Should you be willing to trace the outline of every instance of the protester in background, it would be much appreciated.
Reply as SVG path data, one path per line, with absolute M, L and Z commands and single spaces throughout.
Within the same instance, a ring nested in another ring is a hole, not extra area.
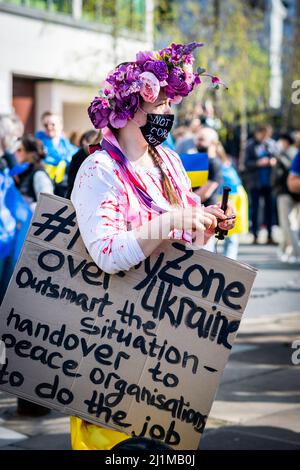
M 14 154 L 14 147 L 18 139 L 23 135 L 24 127 L 20 119 L 15 115 L 0 115 L 0 156 L 6 163 L 9 169 L 11 169 L 18 163 Z
M 21 196 L 15 186 L 14 181 L 9 171 L 16 165 L 17 161 L 13 153 L 17 139 L 22 135 L 23 129 L 23 125 L 17 116 L 13 115 L 0 115 L 0 303 L 2 302 L 14 265 L 14 260 L 18 253 L 16 246 L 20 233 L 27 225 L 23 227 L 23 222 L 29 221 L 27 205 L 23 203 Z M 17 210 L 21 207 L 21 210 Z
M 275 244 L 272 238 L 272 225 L 273 205 L 271 179 L 271 170 L 276 164 L 276 157 L 278 153 L 276 146 L 276 142 L 270 137 L 271 133 L 271 127 L 267 125 L 261 125 L 256 128 L 253 139 L 249 140 L 246 150 L 245 160 L 247 187 L 250 191 L 251 198 L 252 218 L 252 232 L 254 236 L 254 244 L 257 243 L 259 224 L 258 226 L 259 205 L 262 198 L 264 201 L 264 219 L 263 221 L 266 225 L 268 233 L 267 244 Z
M 278 213 L 279 223 L 282 235 L 280 245 L 279 258 L 284 262 L 295 262 L 296 259 L 300 258 L 300 248 L 298 242 L 299 237 L 298 230 L 294 230 L 294 212 L 300 200 L 300 199 L 292 195 L 287 186 L 287 180 L 292 160 L 294 147 L 294 141 L 289 134 L 282 134 L 277 143 L 279 151 L 276 164 L 272 170 L 272 182 L 273 192 L 276 197 Z
M 288 178 L 288 188 L 291 192 L 292 196 L 298 203 L 294 207 L 291 216 L 292 229 L 298 234 L 298 244 L 299 242 L 300 220 L 300 159 L 300 149 L 294 159 L 291 166 Z M 291 262 L 300 263 L 300 256 L 296 256 Z M 299 134 L 299 140 L 297 143 L 300 148 L 300 132 Z
M 14 131 L 14 127 L 10 116 L 2 115 L 0 117 L 0 285 L 3 285 L 3 274 L 5 271 L 5 264 L 13 249 L 14 240 L 17 228 L 17 223 L 10 207 L 9 208 L 8 193 L 10 189 L 14 184 L 13 178 L 10 175 L 9 170 L 8 161 L 12 162 L 10 158 L 10 153 L 8 149 L 11 147 L 15 138 Z M 3 294 L 0 298 L 0 303 L 2 300 Z
M 208 182 L 200 188 L 195 190 L 196 194 L 200 196 L 202 202 L 205 206 L 214 205 L 217 203 L 218 193 L 218 189 L 222 181 L 222 163 L 218 156 L 217 150 L 219 145 L 219 138 L 217 133 L 214 129 L 208 128 L 200 128 L 196 136 L 195 141 L 196 149 L 193 151 L 201 153 L 207 153 L 209 161 L 208 174 Z
M 296 141 L 296 145 L 297 144 L 299 149 L 292 163 L 289 174 L 288 179 L 288 187 L 291 192 L 291 193 L 298 194 L 300 193 L 300 131 L 298 131 L 295 137 Z M 298 140 L 297 138 L 298 135 Z
M 219 188 L 219 197 L 221 201 L 222 190 L 224 186 L 230 187 L 231 190 L 230 195 L 230 200 L 235 208 L 236 218 L 235 226 L 224 239 L 224 248 L 223 255 L 232 259 L 237 259 L 238 255 L 239 241 L 240 234 L 248 234 L 248 199 L 247 194 L 242 185 L 241 180 L 234 166 L 230 157 L 226 153 L 221 143 L 219 143 L 217 147 L 217 154 L 222 163 L 222 182 Z
M 79 149 L 73 156 L 69 167 L 68 178 L 68 185 L 65 197 L 70 200 L 70 198 L 76 176 L 79 169 L 84 160 L 86 159 L 89 154 L 89 150 L 88 146 L 99 143 L 102 137 L 101 131 L 93 130 L 86 131 L 81 137 L 79 143 Z
M 45 157 L 45 153 L 43 143 L 38 139 L 31 135 L 27 135 L 20 139 L 16 152 L 17 159 L 20 164 L 28 163 L 28 167 L 21 173 L 15 176 L 16 185 L 27 202 L 31 210 L 34 211 L 40 192 L 53 193 L 53 185 L 43 166 L 41 161 Z M 33 417 L 46 415 L 51 411 L 47 408 L 20 398 L 18 398 L 17 413 L 23 416 L 29 416 Z
M 33 213 L 35 208 L 39 195 L 42 192 L 53 194 L 53 185 L 49 177 L 44 168 L 42 161 L 45 157 L 45 152 L 43 144 L 40 140 L 31 135 L 28 135 L 21 138 L 16 152 L 17 159 L 19 163 L 27 163 L 28 165 L 25 171 L 15 176 L 16 185 L 27 202 Z
M 10 151 L 13 149 L 17 139 L 24 130 L 18 118 L 14 116 L 1 116 L 0 119 L 0 304 L 2 301 L 15 265 L 16 259 L 21 247 L 19 247 L 20 239 L 23 235 L 22 228 L 22 222 L 25 223 L 24 229 L 28 228 L 29 220 L 28 214 L 29 210 L 16 189 L 14 181 L 10 174 L 9 168 L 13 168 L 17 165 L 18 161 Z M 17 413 L 29 416 L 39 416 L 44 415 L 50 412 L 48 408 L 28 402 L 22 399 L 18 399 Z M 25 162 L 25 158 L 22 152 L 23 157 L 19 161 Z M 23 137 L 22 142 L 25 147 L 25 142 Z M 46 174 L 47 180 L 51 182 Z
M 63 134 L 62 120 L 60 116 L 51 112 L 45 112 L 42 116 L 42 123 L 45 130 L 36 132 L 36 137 L 42 141 L 46 149 L 45 168 L 55 185 L 55 194 L 64 197 L 67 189 L 67 174 L 69 165 L 72 157 L 78 148 L 69 141 Z

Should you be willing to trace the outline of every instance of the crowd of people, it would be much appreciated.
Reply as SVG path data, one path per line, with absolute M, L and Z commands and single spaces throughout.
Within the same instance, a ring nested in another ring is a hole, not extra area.
M 229 186 L 231 190 L 230 196 L 235 206 L 237 217 L 236 226 L 225 239 L 223 250 L 224 255 L 237 260 L 240 234 L 248 233 L 248 218 L 255 245 L 259 242 L 259 230 L 263 225 L 267 231 L 267 244 L 275 244 L 272 229 L 274 225 L 279 225 L 281 231 L 278 252 L 281 262 L 300 263 L 299 229 L 300 221 L 300 130 L 290 134 L 281 134 L 277 140 L 272 139 L 272 128 L 269 124 L 257 126 L 252 137 L 247 144 L 243 161 L 243 172 L 238 171 L 237 161 L 226 152 L 212 123 L 194 117 L 187 125 L 176 127 L 165 145 L 172 147 L 179 154 L 199 154 L 199 159 L 205 154 L 208 159 L 208 178 L 206 183 L 193 189 L 205 206 L 216 204 L 220 199 L 223 186 Z M 23 244 L 30 221 L 40 193 L 42 192 L 70 198 L 77 172 L 88 154 L 88 146 L 97 143 L 101 140 L 101 131 L 89 130 L 80 137 L 77 147 L 64 133 L 61 116 L 51 112 L 45 112 L 41 117 L 42 130 L 33 135 L 24 134 L 23 125 L 17 116 L 0 115 L 0 298 L 1 302 Z M 212 236 L 209 247 L 213 252 L 216 241 Z
M 273 236 L 273 227 L 278 224 L 281 234 L 279 240 L 278 258 L 283 262 L 294 263 L 300 263 L 299 229 L 300 225 L 300 193 L 299 189 L 300 131 L 280 134 L 277 140 L 272 138 L 273 130 L 271 125 L 258 125 L 255 129 L 252 137 L 248 140 L 242 165 L 238 161 L 227 154 L 220 141 L 217 131 L 206 124 L 202 124 L 200 119 L 193 119 L 188 126 L 178 127 L 174 132 L 175 141 L 174 146 L 178 153 L 207 153 L 209 160 L 208 183 L 200 188 L 194 189 L 201 197 L 202 202 L 206 205 L 216 202 L 224 185 L 231 187 L 232 191 L 237 193 L 238 197 L 232 194 L 238 214 L 236 232 L 225 239 L 224 254 L 236 259 L 238 250 L 239 234 L 247 233 L 247 217 L 250 221 L 250 230 L 253 235 L 253 244 L 259 243 L 258 237 L 260 228 L 264 226 L 267 231 L 267 244 L 277 244 Z M 242 171 L 236 170 L 242 166 Z

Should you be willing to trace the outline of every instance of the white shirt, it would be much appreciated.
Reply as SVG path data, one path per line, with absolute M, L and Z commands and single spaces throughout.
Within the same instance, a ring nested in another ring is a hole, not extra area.
M 143 206 L 134 189 L 122 175 L 118 163 L 112 159 L 103 149 L 92 154 L 82 164 L 77 174 L 71 196 L 71 200 L 75 208 L 79 228 L 83 241 L 93 260 L 103 271 L 112 274 L 122 270 L 127 270 L 144 260 L 145 256 L 138 242 L 132 229 L 150 220 L 153 214 Z M 145 186 L 148 194 L 159 207 L 166 210 L 170 210 L 170 204 L 164 196 L 159 168 L 147 168 L 137 164 L 132 164 L 136 176 Z M 176 178 L 181 190 L 181 197 L 186 205 L 191 204 L 191 200 L 199 202 L 199 198 L 191 192 L 190 181 L 177 154 L 164 149 L 164 161 L 172 170 L 172 177 Z M 187 237 L 187 232 L 181 230 L 172 232 L 172 238 L 190 241 L 191 235 Z

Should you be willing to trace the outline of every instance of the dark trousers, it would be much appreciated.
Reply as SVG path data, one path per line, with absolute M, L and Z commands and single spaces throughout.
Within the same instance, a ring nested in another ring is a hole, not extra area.
M 261 188 L 257 188 L 251 190 L 252 220 L 252 232 L 255 238 L 257 237 L 259 228 L 258 224 L 259 208 L 260 200 L 263 199 L 264 201 L 264 218 L 263 222 L 267 227 L 268 232 L 268 236 L 271 237 L 272 219 L 273 204 L 272 203 L 272 187 L 263 187 Z

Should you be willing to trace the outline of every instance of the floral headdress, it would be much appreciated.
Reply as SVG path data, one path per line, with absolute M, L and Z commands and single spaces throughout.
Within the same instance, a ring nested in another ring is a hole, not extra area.
M 139 106 L 141 96 L 145 102 L 155 103 L 162 87 L 165 91 L 167 98 L 171 99 L 173 103 L 177 104 L 192 91 L 195 86 L 201 83 L 200 75 L 209 76 L 214 87 L 218 88 L 220 84 L 224 85 L 218 77 L 205 73 L 205 69 L 199 68 L 194 73 L 193 68 L 194 59 L 192 52 L 199 47 L 203 47 L 202 43 L 193 42 L 185 45 L 172 43 L 169 47 L 154 52 L 150 51 L 140 52 L 136 55 L 136 61 L 122 64 L 117 67 L 106 77 L 105 88 L 99 92 L 99 96 L 95 97 L 88 109 L 89 116 L 95 128 L 100 129 L 105 127 L 109 124 L 114 128 L 123 128 L 129 120 L 133 118 Z

